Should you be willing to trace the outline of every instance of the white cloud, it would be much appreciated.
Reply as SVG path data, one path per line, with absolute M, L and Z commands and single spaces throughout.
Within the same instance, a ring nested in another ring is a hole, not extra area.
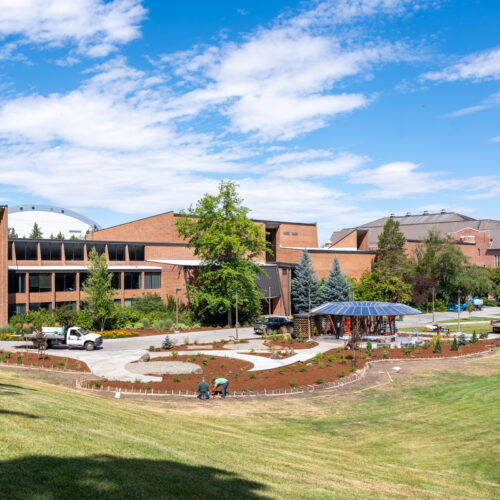
M 447 118 L 459 117 L 471 114 L 491 108 L 500 105 L 500 91 L 490 96 L 481 103 L 481 104 L 460 109 L 454 112 L 443 115 Z
M 435 81 L 449 81 L 472 80 L 476 81 L 483 80 L 492 80 L 500 78 L 500 48 L 496 48 L 468 55 L 464 57 L 457 63 L 447 67 L 440 71 L 431 72 L 425 73 L 421 78 Z
M 0 37 L 12 37 L 20 43 L 29 43 L 52 47 L 69 43 L 74 45 L 78 51 L 92 57 L 104 57 L 116 49 L 118 45 L 125 44 L 140 36 L 139 25 L 146 15 L 146 11 L 141 4 L 141 0 L 14 0 L 0 0 Z

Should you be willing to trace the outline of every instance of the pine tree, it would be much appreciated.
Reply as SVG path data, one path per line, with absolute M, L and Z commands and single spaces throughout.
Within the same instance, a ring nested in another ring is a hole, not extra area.
M 369 356 L 373 355 L 372 354 L 372 344 L 370 339 L 367 340 L 366 353 Z
M 474 329 L 473 334 L 471 339 L 471 343 L 476 343 L 478 340 L 476 331 Z
M 18 234 L 16 232 L 14 228 L 9 228 L 8 233 L 8 238 L 18 238 Z
M 323 302 L 336 302 L 349 301 L 351 298 L 350 284 L 346 277 L 342 271 L 337 257 L 335 257 L 327 279 L 323 286 L 321 296 Z
M 31 239 L 39 239 L 43 238 L 43 234 L 40 228 L 36 222 L 35 222 L 33 226 L 32 230 L 29 237 Z
M 376 258 L 373 265 L 373 269 L 386 269 L 393 275 L 402 278 L 407 268 L 408 260 L 405 252 L 405 248 L 406 239 L 405 235 L 401 232 L 399 222 L 390 217 L 385 224 L 381 233 L 378 238 L 378 248 L 376 254 Z
M 435 344 L 433 353 L 440 353 L 442 352 L 442 348 L 440 338 L 438 337 Z
M 318 306 L 322 303 L 318 279 L 317 277 L 307 250 L 304 249 L 301 260 L 295 270 L 295 276 L 292 280 L 292 302 L 294 309 L 297 313 L 304 313 L 309 311 L 309 298 L 311 309 Z
M 56 239 L 65 239 L 65 238 L 64 234 L 60 231 L 59 232 L 56 236 Z
M 170 349 L 173 347 L 173 343 L 169 336 L 170 335 L 166 335 L 166 336 L 162 343 L 162 348 L 166 349 Z
M 452 345 L 450 349 L 453 351 L 458 351 L 459 347 L 459 345 L 456 337 L 454 337 Z

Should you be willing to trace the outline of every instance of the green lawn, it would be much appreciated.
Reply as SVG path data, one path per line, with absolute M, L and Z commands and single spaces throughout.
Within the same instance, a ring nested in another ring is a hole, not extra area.
M 436 372 L 411 382 L 405 381 L 355 394 L 281 400 L 268 400 L 148 403 L 109 399 L 25 379 L 0 369 L 0 496 L 7 499 L 121 499 L 198 498 L 202 499 L 303 498 L 499 498 L 500 355 L 491 358 L 467 362 L 465 372 Z
M 461 322 L 480 321 L 487 321 L 498 320 L 500 319 L 498 316 L 494 317 L 478 317 L 472 316 L 471 316 L 470 320 L 467 312 L 462 312 L 461 315 Z M 440 322 L 438 323 L 440 324 L 456 323 L 457 319 L 450 319 L 452 320 L 448 320 Z

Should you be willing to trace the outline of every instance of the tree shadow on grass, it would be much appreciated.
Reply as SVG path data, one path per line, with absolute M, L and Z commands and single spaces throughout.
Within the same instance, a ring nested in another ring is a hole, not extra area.
M 28 413 L 23 412 L 0 409 L 0 415 L 1 415 L 21 416 L 27 418 L 34 419 L 41 418 L 36 415 Z
M 207 499 L 259 499 L 266 485 L 244 479 L 232 472 L 211 467 L 188 465 L 167 460 L 130 459 L 106 455 L 96 455 L 87 457 L 72 457 L 32 456 L 10 460 L 0 461 L 0 481 L 2 498 L 35 500 L 84 499 L 100 500 L 105 499 L 186 499 L 192 498 Z

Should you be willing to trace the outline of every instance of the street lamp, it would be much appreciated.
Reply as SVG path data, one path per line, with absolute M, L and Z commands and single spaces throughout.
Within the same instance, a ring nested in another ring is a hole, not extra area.
M 430 288 L 431 291 L 432 289 L 432 323 L 434 323 L 435 319 L 434 312 L 435 314 L 435 287 Z
M 179 292 L 182 290 L 179 288 L 175 290 L 176 296 L 176 328 L 175 333 L 179 333 L 178 324 L 178 316 L 179 312 L 178 301 L 178 292 Z
M 457 310 L 458 314 L 457 331 L 457 333 L 460 333 L 461 329 L 460 326 L 460 315 L 461 303 L 460 305 L 461 299 L 460 295 L 462 290 L 458 289 L 458 306 Z
M 231 293 L 235 295 L 235 303 L 236 301 L 235 308 L 235 326 L 236 330 L 235 334 L 236 336 L 236 340 L 239 340 L 238 331 L 238 292 L 236 291 Z

